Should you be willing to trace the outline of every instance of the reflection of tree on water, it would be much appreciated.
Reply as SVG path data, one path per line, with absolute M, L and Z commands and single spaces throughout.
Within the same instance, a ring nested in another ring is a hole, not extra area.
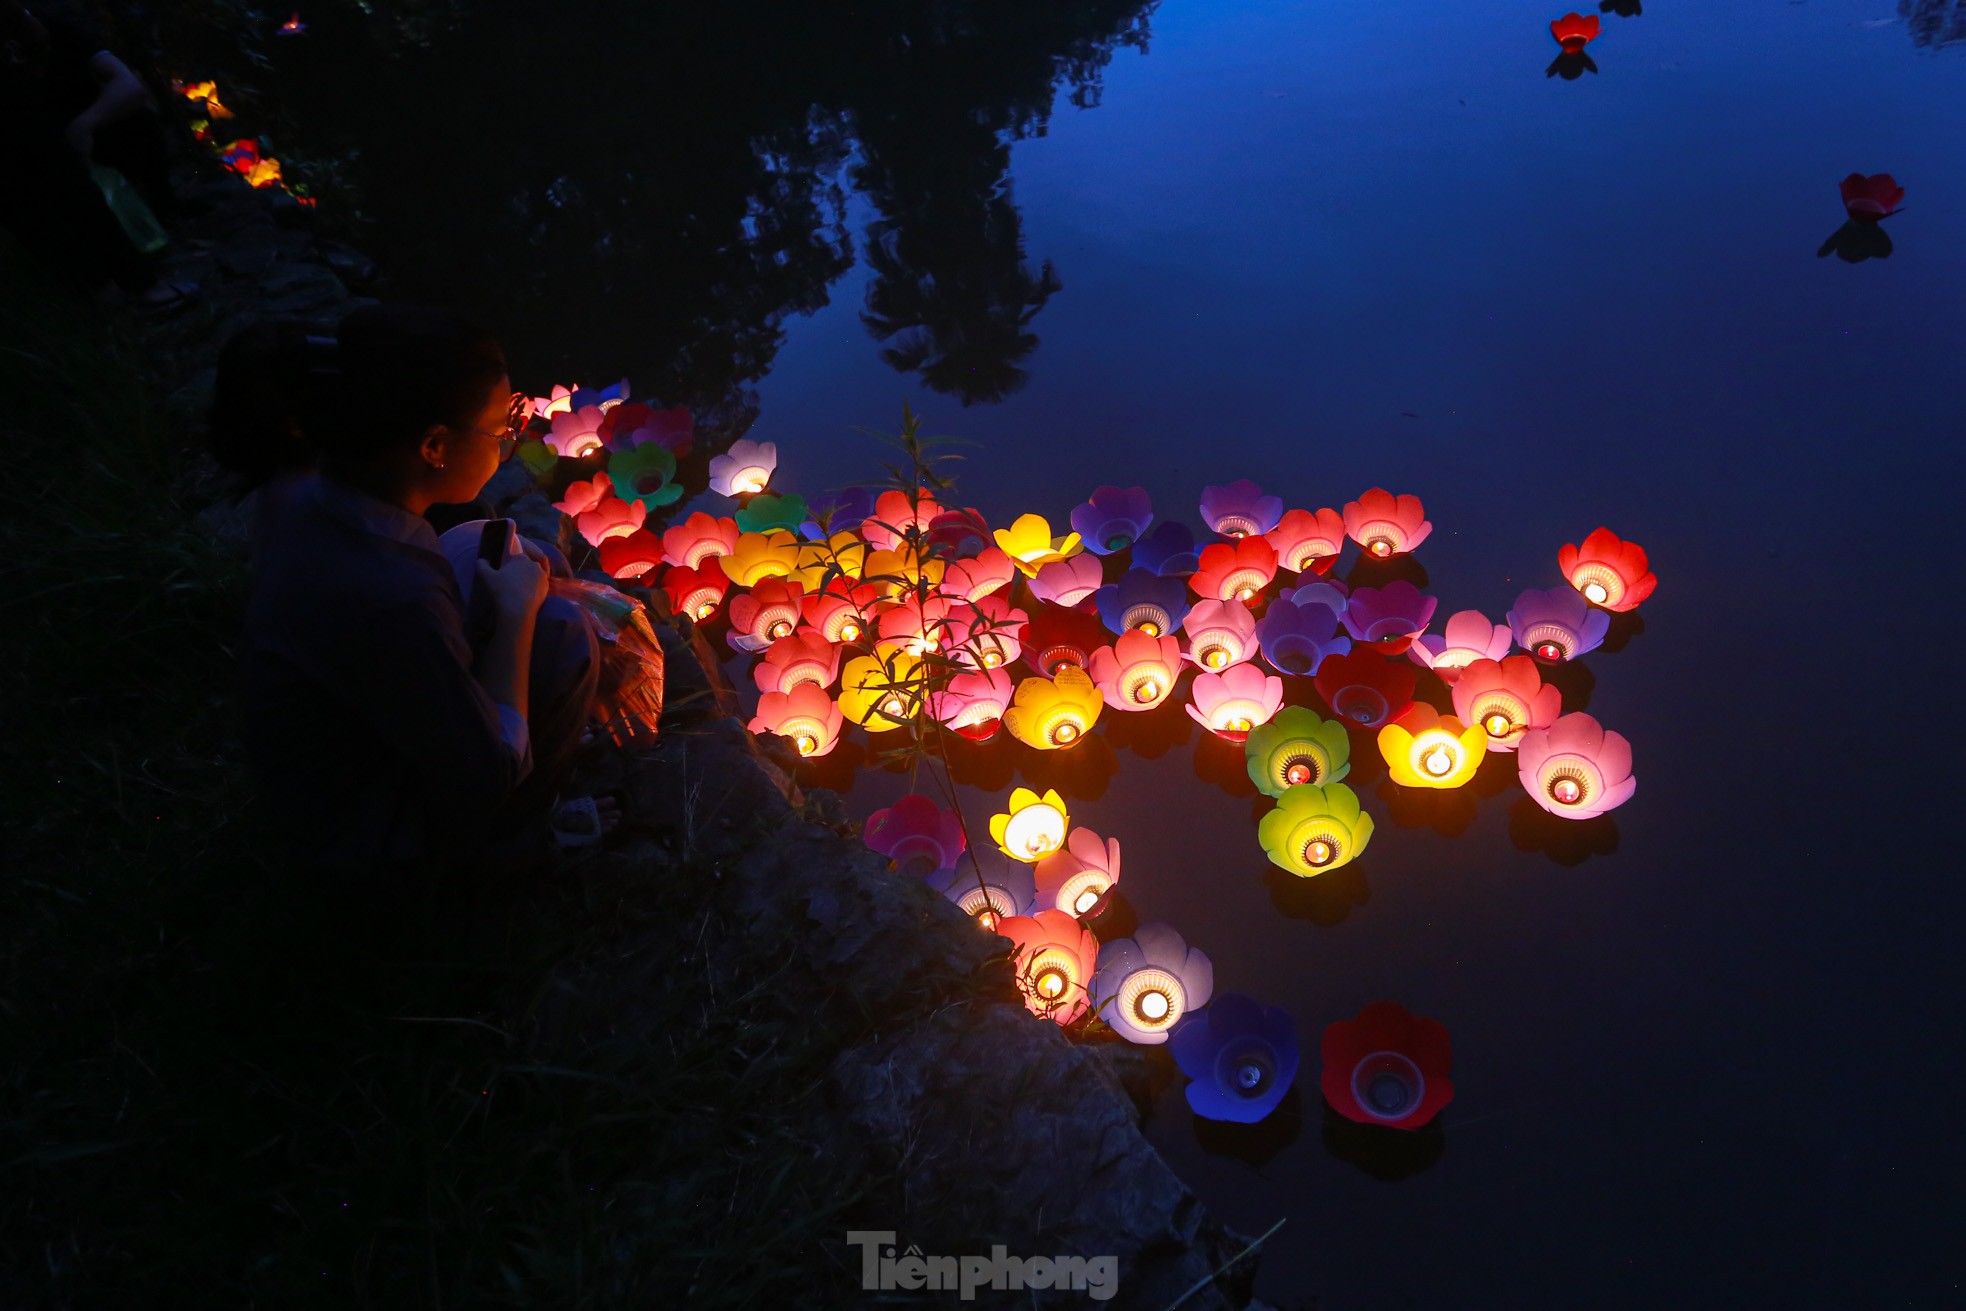
M 1915 45 L 1921 48 L 1943 46 L 1951 42 L 1966 39 L 1966 0 L 1899 0 L 1898 13 L 1906 21 Z

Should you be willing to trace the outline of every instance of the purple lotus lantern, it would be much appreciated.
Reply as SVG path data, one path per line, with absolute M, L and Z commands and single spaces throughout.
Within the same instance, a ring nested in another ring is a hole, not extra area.
M 1199 567 L 1199 554 L 1192 531 L 1185 524 L 1171 520 L 1163 520 L 1138 539 L 1134 545 L 1132 559 L 1134 566 L 1164 576 L 1185 578 Z
M 1256 635 L 1263 657 L 1282 674 L 1313 675 L 1325 658 L 1351 651 L 1351 638 L 1340 631 L 1340 617 L 1324 604 L 1312 601 L 1300 603 L 1289 597 L 1280 597 L 1273 601 L 1256 627 Z
M 1283 504 L 1280 497 L 1264 495 L 1258 485 L 1246 478 L 1223 486 L 1204 487 L 1200 503 L 1201 516 L 1210 529 L 1225 537 L 1240 538 L 1264 534 L 1277 526 L 1283 517 Z
M 1255 621 L 1250 611 L 1240 600 L 1204 600 L 1193 606 L 1181 625 L 1189 640 L 1189 649 L 1184 656 L 1206 670 L 1219 671 L 1252 658 L 1256 651 Z
M 1092 914 L 1120 877 L 1121 851 L 1118 839 L 1103 839 L 1091 829 L 1076 828 L 1071 831 L 1065 848 L 1041 860 L 1034 868 L 1038 905 L 1054 907 L 1076 917 Z
M 1134 487 L 1123 488 L 1109 485 L 1097 488 L 1088 501 L 1073 509 L 1070 517 L 1072 529 L 1080 535 L 1088 551 L 1101 556 L 1114 553 L 1132 545 L 1147 529 L 1153 518 L 1150 500 L 1144 488 Z
M 1512 631 L 1507 624 L 1494 624 L 1478 611 L 1466 610 L 1452 614 L 1447 620 L 1442 634 L 1423 634 L 1416 638 L 1406 654 L 1414 663 L 1432 670 L 1451 686 L 1464 668 L 1477 660 L 1500 661 L 1512 647 Z
M 1070 558 L 1045 564 L 1030 579 L 1029 586 L 1032 593 L 1040 599 L 1067 608 L 1075 607 L 1090 598 L 1102 586 L 1103 574 L 1100 559 L 1092 554 L 1081 554 Z
M 1107 629 L 1116 634 L 1139 631 L 1151 636 L 1169 635 L 1180 627 L 1190 608 L 1187 586 L 1178 577 L 1166 577 L 1136 567 L 1127 571 L 1117 582 L 1101 587 L 1095 595 L 1098 612 Z
M 1426 595 L 1410 582 L 1400 579 L 1381 588 L 1359 587 L 1350 594 L 1342 621 L 1354 639 L 1390 656 L 1404 653 L 1430 622 L 1438 604 L 1437 598 Z
M 966 860 L 958 867 L 944 869 L 928 874 L 923 881 L 927 886 L 945 896 L 986 930 L 993 931 L 1001 920 L 1013 916 L 1030 914 L 1036 905 L 1035 877 L 1031 865 L 993 858 L 986 864 L 980 881 L 975 868 Z
M 1560 717 L 1549 729 L 1533 729 L 1523 736 L 1517 753 L 1519 777 L 1531 798 L 1547 812 L 1565 819 L 1589 819 L 1620 806 L 1636 792 L 1630 744 L 1622 735 L 1604 729 L 1594 717 L 1577 711 Z
M 1611 622 L 1609 613 L 1593 607 L 1583 595 L 1567 585 L 1545 589 L 1530 589 L 1521 593 L 1507 617 L 1515 643 L 1544 663 L 1559 663 L 1576 658 L 1600 646 Z
M 1123 1038 L 1140 1045 L 1158 1045 L 1166 1041 L 1169 1033 L 1185 1014 L 1205 1006 L 1214 986 L 1212 964 L 1199 949 L 1190 949 L 1177 931 L 1160 922 L 1141 925 L 1132 936 L 1103 944 L 1089 991 L 1096 1013 Z
M 873 813 L 863 825 L 863 841 L 868 847 L 889 857 L 901 873 L 920 878 L 955 866 L 967 846 L 961 819 L 954 811 L 944 811 L 931 798 L 911 792 L 898 800 L 893 806 Z
M 1267 1117 L 1279 1104 L 1294 1081 L 1301 1060 L 1294 1021 L 1284 1009 L 1265 1006 L 1244 994 L 1220 994 L 1204 1011 L 1190 1013 L 1173 1032 L 1168 1042 L 1169 1053 L 1190 1081 L 1185 1094 L 1194 1113 L 1203 1118 L 1253 1124 Z

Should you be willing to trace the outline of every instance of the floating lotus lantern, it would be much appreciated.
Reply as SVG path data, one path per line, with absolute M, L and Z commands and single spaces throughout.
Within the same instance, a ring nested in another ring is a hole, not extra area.
M 1337 716 L 1362 728 L 1378 728 L 1405 711 L 1412 703 L 1417 677 L 1411 664 L 1390 662 L 1370 648 L 1355 648 L 1346 654 L 1329 657 L 1319 666 L 1315 678 L 1316 689 Z
M 1321 1038 L 1321 1090 L 1332 1109 L 1354 1122 L 1402 1130 L 1420 1129 L 1452 1100 L 1451 1045 L 1446 1028 L 1437 1021 L 1413 1015 L 1394 1001 L 1377 1001 L 1362 1008 L 1353 1020 L 1333 1022 Z
M 1658 581 L 1649 570 L 1647 554 L 1642 546 L 1619 538 L 1607 528 L 1601 527 L 1588 534 L 1581 546 L 1565 544 L 1559 552 L 1559 567 L 1567 582 L 1591 604 L 1616 612 L 1631 611 L 1653 593 Z
M 1415 638 L 1407 654 L 1415 664 L 1431 669 L 1451 686 L 1465 667 L 1479 660 L 1497 661 L 1508 654 L 1512 644 L 1512 633 L 1507 625 L 1493 623 L 1478 611 L 1466 610 L 1451 615 L 1447 620 L 1442 634 L 1423 634 Z
M 1507 616 L 1515 642 L 1536 658 L 1547 663 L 1558 663 L 1577 658 L 1600 646 L 1609 628 L 1609 613 L 1595 609 L 1582 594 L 1568 586 L 1545 589 L 1529 589 L 1520 594 Z
M 1006 811 L 992 816 L 989 822 L 990 835 L 1001 851 L 1015 861 L 1034 863 L 1061 849 L 1065 842 L 1069 819 L 1065 802 L 1054 789 L 1041 794 L 1020 786 L 1011 793 Z
M 543 440 L 561 457 L 576 458 L 601 450 L 604 444 L 599 429 L 604 416 L 598 407 L 590 406 L 584 409 L 561 411 L 552 415 L 550 430 Z
M 1065 667 L 1089 668 L 1093 655 L 1105 645 L 1106 631 L 1095 617 L 1083 611 L 1061 609 L 1055 606 L 1043 606 L 1032 615 L 1021 636 L 1025 656 L 1043 675 L 1052 676 Z
M 1144 488 L 1108 486 L 1098 487 L 1088 501 L 1074 508 L 1071 514 L 1071 526 L 1084 542 L 1087 549 L 1097 555 L 1107 555 L 1128 548 L 1144 533 L 1153 520 L 1150 500 Z
M 1847 212 L 1852 220 L 1863 223 L 1875 223 L 1895 212 L 1904 199 L 1905 191 L 1890 174 L 1865 175 L 1853 172 L 1840 183 L 1840 193 Z
M 768 732 L 789 739 L 801 757 L 824 756 L 837 744 L 843 721 L 842 708 L 829 697 L 824 687 L 814 682 L 802 682 L 785 691 L 767 691 L 760 696 L 757 712 L 749 726 L 753 733 Z
M 604 539 L 599 548 L 599 562 L 602 570 L 617 581 L 641 577 L 662 564 L 665 553 L 660 539 L 645 529 L 638 529 L 628 534 Z
M 1059 911 L 1075 917 L 1091 914 L 1118 880 L 1121 866 L 1121 849 L 1117 839 L 1107 840 L 1087 828 L 1073 828 L 1069 834 L 1065 849 L 1054 853 L 1037 863 L 1034 869 L 1039 904 L 1053 906 Z
M 909 792 L 887 808 L 872 813 L 863 826 L 862 841 L 871 849 L 888 856 L 902 874 L 919 877 L 954 867 L 967 846 L 961 817 L 954 811 L 941 809 L 930 797 Z
M 575 517 L 576 528 L 589 544 L 597 547 L 609 538 L 627 535 L 643 527 L 647 514 L 647 506 L 640 500 L 627 501 L 611 497 L 601 500 Z
M 1337 580 L 1323 579 L 1303 585 L 1285 594 L 1292 603 L 1300 606 L 1314 604 L 1323 606 L 1341 619 L 1349 607 L 1349 591 L 1345 583 Z
M 920 598 L 910 596 L 882 611 L 877 620 L 878 639 L 880 643 L 918 656 L 939 649 L 944 639 L 951 606 L 946 598 L 939 596 Z
M 1096 595 L 1097 610 L 1106 628 L 1116 634 L 1138 631 L 1155 637 L 1173 633 L 1182 623 L 1190 609 L 1187 586 L 1178 578 L 1161 576 L 1149 570 L 1135 568 L 1127 571 L 1117 582 L 1101 587 Z
M 1265 1006 L 1244 994 L 1219 994 L 1204 1011 L 1190 1014 L 1173 1032 L 1167 1047 L 1180 1069 L 1190 1080 L 1185 1093 L 1192 1110 L 1201 1118 L 1238 1123 L 1258 1123 L 1275 1110 L 1293 1083 L 1301 1062 L 1294 1022 L 1285 1010 Z
M 1094 651 L 1087 668 L 1108 705 L 1122 711 L 1145 711 L 1160 705 L 1171 693 L 1179 676 L 1181 653 L 1178 639 L 1171 635 L 1153 636 L 1140 629 L 1123 632 L 1112 646 Z
M 1204 669 L 1218 672 L 1250 658 L 1256 651 L 1255 620 L 1240 600 L 1203 600 L 1194 606 L 1184 620 L 1182 627 L 1189 640 L 1188 659 Z
M 1199 506 L 1202 518 L 1211 530 L 1225 537 L 1237 539 L 1265 534 L 1278 525 L 1282 517 L 1284 507 L 1280 498 L 1263 494 L 1259 486 L 1250 480 L 1241 479 L 1224 486 L 1204 487 Z
M 613 452 L 608 463 L 608 472 L 617 493 L 622 499 L 640 501 L 647 509 L 657 509 L 681 499 L 684 490 L 673 481 L 676 470 L 676 459 L 668 450 L 653 442 Z
M 802 629 L 773 640 L 763 658 L 753 669 L 753 678 L 760 691 L 788 692 L 801 684 L 811 683 L 828 689 L 838 677 L 843 656 L 842 649 L 811 629 Z
M 1262 655 L 1275 668 L 1284 674 L 1313 675 L 1325 659 L 1352 651 L 1351 637 L 1340 632 L 1340 617 L 1326 605 L 1318 602 L 1300 603 L 1288 597 L 1280 597 L 1271 602 L 1262 620 L 1257 623 L 1255 633 Z
M 786 576 L 791 574 L 798 561 L 798 541 L 789 531 L 775 530 L 767 533 L 741 533 L 730 554 L 717 557 L 717 564 L 733 582 L 743 587 L 752 587 L 769 578 Z
M 1135 566 L 1163 576 L 1186 577 L 1198 567 L 1199 557 L 1193 533 L 1186 525 L 1172 520 L 1163 520 L 1135 542 L 1131 559 Z
M 680 459 L 690 453 L 693 443 L 693 417 L 687 405 L 663 409 L 632 402 L 604 409 L 604 417 L 600 432 L 607 444 L 616 450 L 651 443 L 662 446 Z
M 914 499 L 899 489 L 882 492 L 875 501 L 872 511 L 860 526 L 861 536 L 878 549 L 892 550 L 923 540 L 931 524 L 943 511 L 926 488 L 921 488 Z
M 734 520 L 698 512 L 692 514 L 682 523 L 671 527 L 662 534 L 662 543 L 667 563 L 695 569 L 711 558 L 734 554 L 741 531 Z
M 774 443 L 762 443 L 740 438 L 724 453 L 713 457 L 709 462 L 709 487 L 711 491 L 730 497 L 747 496 L 764 490 L 777 465 L 777 451 Z
M 1191 690 L 1193 703 L 1185 707 L 1189 715 L 1215 735 L 1231 742 L 1244 742 L 1251 730 L 1273 718 L 1282 704 L 1283 690 L 1281 679 L 1265 673 L 1253 664 L 1236 664 L 1219 672 L 1203 672 L 1197 675 Z
M 1246 536 L 1234 542 L 1212 544 L 1201 550 L 1197 571 L 1189 578 L 1189 584 L 1200 597 L 1218 600 L 1235 599 L 1252 606 L 1276 575 L 1277 559 L 1274 548 L 1262 536 Z
M 1102 584 L 1103 572 L 1100 559 L 1094 555 L 1082 554 L 1069 559 L 1047 563 L 1031 576 L 1029 586 L 1032 594 L 1040 600 L 1066 607 L 1074 607 L 1092 597 Z
M 879 603 L 878 590 L 871 587 L 856 586 L 846 579 L 836 578 L 817 591 L 808 591 L 802 601 L 802 616 L 806 624 L 831 643 L 857 644 L 869 636 L 874 627 Z
M 699 569 L 672 566 L 663 578 L 663 586 L 670 599 L 671 607 L 675 613 L 687 615 L 700 622 L 715 614 L 730 584 L 729 578 L 721 569 L 708 567 Z
M 853 581 L 862 577 L 872 549 L 852 532 L 841 531 L 828 540 L 805 540 L 798 543 L 793 574 L 808 591 L 819 590 L 835 580 Z
M 1000 862 L 987 874 L 979 876 L 972 862 L 965 862 L 960 866 L 935 872 L 925 877 L 925 885 L 945 896 L 986 932 L 997 933 L 1005 920 L 1030 914 L 1034 908 L 1035 896 L 1032 872 L 1028 865 L 1017 863 L 1006 865 Z
M 1298 573 L 1311 572 L 1322 574 L 1328 572 L 1341 554 L 1346 536 L 1343 517 L 1337 510 L 1322 508 L 1315 511 L 1291 510 L 1264 536 L 1276 552 L 1278 567 Z
M 819 495 L 809 503 L 807 521 L 801 525 L 801 535 L 811 540 L 820 540 L 841 532 L 851 531 L 857 536 L 859 527 L 873 512 L 873 497 L 865 488 L 853 486 Z
M 1082 1016 L 1089 1003 L 1086 988 L 1100 950 L 1098 940 L 1069 914 L 1055 909 L 1041 909 L 1028 916 L 1004 917 L 997 922 L 995 932 L 1011 941 L 1018 985 L 1031 1012 L 1064 1026 Z
M 734 649 L 747 652 L 762 651 L 777 641 L 792 636 L 801 616 L 803 590 L 797 583 L 785 578 L 767 578 L 731 599 L 729 607 L 730 629 L 726 640 Z
M 1548 729 L 1533 729 L 1523 736 L 1517 754 L 1519 776 L 1526 791 L 1543 809 L 1562 818 L 1588 819 L 1620 806 L 1636 792 L 1630 745 L 1622 735 L 1604 729 L 1592 716 L 1579 712 L 1561 716 Z
M 862 577 L 867 582 L 878 587 L 884 595 L 892 599 L 921 588 L 938 586 L 944 576 L 945 562 L 938 557 L 926 555 L 904 542 L 898 549 L 872 550 L 865 558 Z
M 994 534 L 995 542 L 1011 559 L 1017 568 L 1027 576 L 1034 576 L 1044 565 L 1069 558 L 1083 550 L 1080 536 L 1076 531 L 1054 539 L 1047 519 L 1035 514 L 1026 514 L 1017 518 L 1009 529 L 997 529 Z
M 1515 752 L 1524 734 L 1551 726 L 1561 712 L 1561 691 L 1543 682 L 1536 661 L 1527 655 L 1514 655 L 1498 660 L 1486 659 L 1469 663 L 1451 689 L 1455 716 L 1466 723 L 1482 727 L 1490 752 Z
M 1028 619 L 1026 612 L 1013 606 L 1002 594 L 993 594 L 974 601 L 952 603 L 946 627 L 948 656 L 959 663 L 980 668 L 997 668 L 1014 662 L 1022 652 L 1021 638 Z
M 1347 535 L 1369 555 L 1386 558 L 1409 552 L 1418 547 L 1432 531 L 1432 524 L 1425 519 L 1423 505 L 1418 497 L 1408 494 L 1395 495 L 1380 488 L 1373 488 L 1343 507 L 1342 515 Z
M 764 532 L 781 529 L 790 532 L 797 532 L 808 516 L 808 508 L 803 498 L 795 494 L 780 494 L 765 492 L 751 496 L 735 513 L 735 521 L 742 531 Z
M 1325 720 L 1306 707 L 1290 706 L 1249 733 L 1245 742 L 1246 767 L 1253 784 L 1266 795 L 1277 798 L 1294 786 L 1338 784 L 1349 774 L 1350 737 L 1341 721 Z
M 1346 865 L 1364 852 L 1374 831 L 1373 819 L 1361 809 L 1356 793 L 1342 782 L 1303 784 L 1287 787 L 1278 798 L 1278 805 L 1263 817 L 1258 826 L 1258 839 L 1273 864 L 1298 877 L 1312 877 Z
M 991 533 L 985 520 L 975 509 L 946 510 L 931 521 L 927 533 L 927 544 L 952 558 L 960 559 L 974 556 L 991 545 Z
M 572 389 L 562 385 L 554 385 L 548 396 L 531 398 L 531 405 L 535 416 L 550 420 L 556 415 L 571 411 Z
M 614 497 L 613 483 L 607 474 L 602 473 L 589 480 L 576 480 L 567 486 L 562 500 L 554 503 L 555 508 L 568 517 L 574 518 L 595 508 L 602 502 Z
M 1563 50 L 1568 53 L 1581 52 L 1587 44 L 1598 36 L 1601 30 L 1601 18 L 1597 15 L 1584 16 L 1573 12 L 1551 22 L 1550 27 L 1552 35 Z
M 975 600 L 999 591 L 1010 584 L 1016 571 L 1007 554 L 992 545 L 970 558 L 956 560 L 947 564 L 939 589 L 946 595 L 956 599 Z
M 1189 948 L 1179 933 L 1163 923 L 1141 924 L 1132 937 L 1117 939 L 1102 945 L 1089 991 L 1098 1015 L 1124 1039 L 1142 1045 L 1160 1045 L 1183 1016 L 1206 1005 L 1213 988 L 1212 962 L 1198 949 Z
M 1437 598 L 1425 595 L 1403 578 L 1380 588 L 1360 587 L 1350 593 L 1342 621 L 1355 640 L 1372 646 L 1383 655 L 1391 656 L 1405 653 L 1414 639 L 1424 631 L 1438 605 Z
M 929 715 L 942 725 L 972 741 L 987 741 L 995 736 L 1001 725 L 1002 718 L 1014 695 L 1015 685 L 1008 673 L 1000 668 L 965 670 L 950 676 L 940 689 L 929 692 L 928 704 Z
M 859 656 L 847 662 L 841 676 L 840 709 L 845 716 L 872 733 L 897 729 L 912 723 L 921 705 L 924 687 L 920 658 L 900 651 L 885 650 L 875 654 Z
M 1480 724 L 1468 725 L 1451 716 L 1442 716 L 1426 703 L 1415 703 L 1398 717 L 1380 729 L 1377 740 L 1393 781 L 1406 786 L 1439 789 L 1457 788 L 1472 779 L 1487 751 L 1487 734 Z
M 1027 678 L 1018 684 L 1012 703 L 1003 716 L 1004 727 L 1021 742 L 1041 750 L 1066 749 L 1080 742 L 1098 719 L 1104 700 L 1089 674 L 1077 666 L 1061 667 L 1053 678 Z

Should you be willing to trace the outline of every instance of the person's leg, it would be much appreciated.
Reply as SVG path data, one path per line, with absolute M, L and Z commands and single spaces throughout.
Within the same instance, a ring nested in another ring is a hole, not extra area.
M 576 603 L 551 595 L 542 603 L 536 623 L 531 665 L 528 724 L 534 768 L 512 797 L 514 812 L 544 811 L 558 794 L 570 774 L 593 707 L 600 671 L 600 642 L 584 609 Z

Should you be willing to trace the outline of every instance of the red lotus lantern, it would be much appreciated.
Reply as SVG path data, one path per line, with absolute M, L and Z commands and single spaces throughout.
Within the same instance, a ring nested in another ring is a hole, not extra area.
M 1841 182 L 1840 189 L 1842 200 L 1851 219 L 1860 222 L 1874 223 L 1895 212 L 1904 199 L 1905 191 L 1890 174 L 1865 175 L 1853 172 Z
M 1451 1045 L 1447 1029 L 1436 1020 L 1413 1015 L 1396 1002 L 1380 1001 L 1366 1005 L 1353 1020 L 1335 1022 L 1326 1028 L 1321 1042 L 1322 1092 L 1333 1110 L 1358 1123 L 1402 1130 L 1418 1130 L 1434 1118 L 1452 1098 Z
M 1316 688 L 1337 716 L 1360 727 L 1377 728 L 1402 714 L 1412 704 L 1418 674 L 1410 663 L 1387 660 L 1370 647 L 1357 647 L 1345 655 L 1328 657 L 1320 664 L 1314 680 Z
M 1089 668 L 1094 653 L 1106 644 L 1108 634 L 1097 616 L 1088 612 L 1044 604 L 1035 609 L 1024 629 L 1022 643 L 1026 657 L 1047 677 L 1054 676 L 1061 667 L 1074 666 L 1084 669 Z
M 1598 15 L 1583 16 L 1573 12 L 1551 22 L 1550 28 L 1553 36 L 1564 51 L 1570 53 L 1581 52 L 1588 43 L 1600 34 L 1601 20 Z
M 1216 543 L 1201 549 L 1197 571 L 1190 578 L 1190 586 L 1203 598 L 1225 601 L 1235 599 L 1252 606 L 1274 577 L 1278 567 L 1277 549 L 1264 536 L 1246 536 L 1232 543 Z
M 1649 571 L 1647 554 L 1642 546 L 1619 538 L 1607 528 L 1601 526 L 1587 536 L 1581 546 L 1565 544 L 1559 552 L 1559 567 L 1566 580 L 1592 604 L 1614 612 L 1633 610 L 1654 591 L 1657 577 Z
M 599 547 L 600 567 L 614 579 L 627 579 L 641 577 L 662 564 L 666 555 L 661 539 L 645 529 L 637 529 L 627 535 L 606 538 Z
M 707 620 L 716 612 L 730 584 L 728 577 L 714 565 L 704 569 L 670 568 L 662 582 L 670 600 L 672 610 L 698 621 Z

